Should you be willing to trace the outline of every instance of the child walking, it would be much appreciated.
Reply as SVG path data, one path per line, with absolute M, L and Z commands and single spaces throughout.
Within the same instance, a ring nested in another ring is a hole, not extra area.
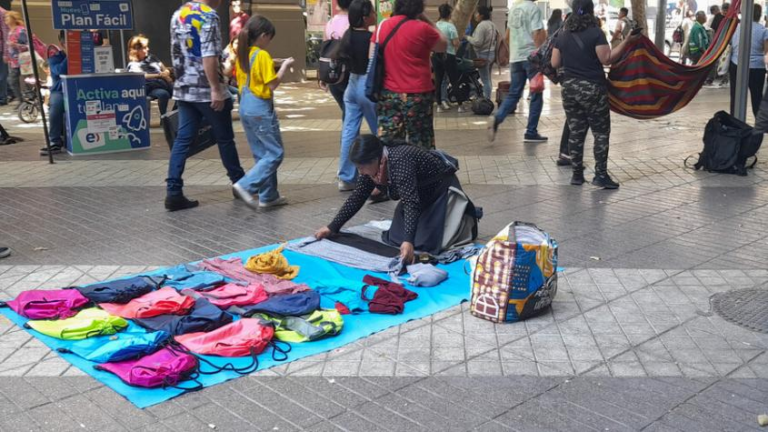
M 274 109 L 273 92 L 279 85 L 285 73 L 295 61 L 292 57 L 284 60 L 278 72 L 275 72 L 273 59 L 266 50 L 276 33 L 274 25 L 265 17 L 257 15 L 250 18 L 238 36 L 236 71 L 241 100 L 239 114 L 256 163 L 233 187 L 235 193 L 250 207 L 268 208 L 286 204 L 287 200 L 278 193 L 277 171 L 284 157 L 284 151 L 278 119 Z M 257 194 L 258 200 L 253 196 Z

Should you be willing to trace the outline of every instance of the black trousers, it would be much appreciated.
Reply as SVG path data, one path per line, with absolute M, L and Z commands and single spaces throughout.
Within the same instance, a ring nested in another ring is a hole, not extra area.
M 432 55 L 432 62 L 435 75 L 436 101 L 438 105 L 443 102 L 442 87 L 442 83 L 446 74 L 452 86 L 456 85 L 460 75 L 458 71 L 456 56 L 451 54 L 436 54 L 438 53 Z M 447 94 L 444 98 L 448 99 Z
M 759 109 L 762 99 L 765 86 L 766 76 L 766 71 L 764 67 L 759 69 L 749 69 L 749 74 L 748 85 L 750 96 L 752 111 L 755 117 L 757 117 Z M 737 74 L 737 66 L 731 62 L 729 66 L 730 90 L 730 111 L 731 115 L 734 115 L 734 110 Z

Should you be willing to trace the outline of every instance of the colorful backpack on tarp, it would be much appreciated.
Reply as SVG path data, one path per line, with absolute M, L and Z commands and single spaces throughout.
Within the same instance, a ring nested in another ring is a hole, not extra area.
M 152 291 L 125 304 L 111 303 L 100 303 L 99 306 L 108 312 L 114 315 L 129 319 L 142 318 L 148 318 L 166 314 L 179 315 L 184 315 L 194 306 L 195 302 L 193 298 L 179 294 L 175 289 L 169 287 L 165 287 L 156 291 Z
M 301 317 L 282 317 L 272 316 L 265 314 L 258 314 L 258 316 L 266 320 L 273 322 L 275 326 L 275 338 L 281 341 L 295 343 L 299 343 L 317 340 L 339 334 L 342 330 L 344 322 L 340 313 L 335 309 L 318 309 L 309 315 Z
M 100 364 L 94 366 L 95 369 L 110 372 L 116 375 L 125 383 L 132 386 L 148 388 L 169 387 L 181 388 L 176 384 L 189 379 L 195 380 L 195 386 L 181 389 L 191 391 L 202 389 L 202 385 L 196 381 L 198 362 L 196 356 L 167 347 L 139 359 L 130 360 Z
M 174 337 L 175 341 L 196 354 L 211 355 L 226 357 L 242 357 L 261 353 L 268 345 L 274 334 L 274 329 L 271 325 L 267 325 L 260 319 L 244 318 L 209 332 L 190 333 Z
M 26 323 L 25 327 L 33 329 L 48 336 L 60 339 L 69 340 L 78 340 L 96 336 L 111 335 L 116 333 L 124 329 L 128 326 L 128 322 L 123 318 L 111 315 L 102 309 L 96 308 L 89 308 L 81 311 L 74 316 L 63 320 L 31 320 Z
M 208 291 L 198 292 L 196 293 L 205 298 L 215 305 L 223 309 L 233 306 L 238 306 L 253 305 L 264 301 L 268 299 L 268 295 L 262 285 L 252 283 L 246 286 L 230 283 L 218 287 Z M 182 294 L 193 296 L 194 291 L 188 290 L 183 290 Z
M 75 287 L 79 292 L 95 303 L 114 303 L 123 304 L 127 303 L 135 298 L 139 297 L 159 288 L 163 280 L 158 281 L 148 276 L 137 276 L 131 278 L 99 283 L 90 285 L 83 287 Z
M 496 322 L 513 322 L 525 319 L 545 309 L 550 306 L 557 292 L 557 242 L 533 224 L 520 222 L 515 222 L 504 229 L 485 246 L 478 257 L 471 276 L 471 290 L 470 311 L 474 316 Z
M 0 302 L 0 307 L 7 306 L 23 317 L 35 320 L 44 319 L 65 319 L 76 315 L 78 310 L 90 303 L 90 301 L 76 290 L 68 289 L 62 289 L 60 290 L 33 290 L 25 291 L 19 294 L 16 299 L 6 302 Z
M 174 336 L 188 333 L 199 332 L 206 332 L 211 331 L 230 323 L 233 321 L 233 317 L 212 304 L 204 298 L 197 298 L 193 309 L 186 315 L 181 316 L 177 315 L 162 315 L 150 318 L 136 318 L 134 322 L 152 331 L 165 331 Z
M 161 331 L 157 332 L 124 332 L 109 336 L 88 339 L 75 342 L 68 348 L 58 348 L 57 352 L 74 354 L 84 359 L 98 363 L 115 362 L 139 358 L 152 353 L 163 347 L 171 338 L 170 334 Z
M 271 315 L 288 316 L 300 316 L 309 314 L 320 308 L 320 296 L 315 290 L 309 290 L 298 293 L 279 295 L 273 295 L 267 300 L 255 305 L 239 307 L 235 306 L 228 308 L 228 312 L 247 317 L 257 313 L 266 313 Z

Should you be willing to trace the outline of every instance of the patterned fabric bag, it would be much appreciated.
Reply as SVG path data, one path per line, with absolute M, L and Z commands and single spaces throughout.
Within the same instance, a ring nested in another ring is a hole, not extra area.
M 478 258 L 471 276 L 471 296 L 470 311 L 474 316 L 494 322 L 514 322 L 526 319 L 544 310 L 551 305 L 557 290 L 557 242 L 533 224 L 521 222 L 515 222 L 504 229 L 485 246 Z

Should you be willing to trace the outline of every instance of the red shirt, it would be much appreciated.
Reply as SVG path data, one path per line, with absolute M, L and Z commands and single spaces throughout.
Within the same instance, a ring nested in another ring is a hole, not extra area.
M 410 20 L 399 28 L 387 45 L 384 52 L 385 62 L 385 71 L 384 88 L 397 93 L 425 93 L 434 91 L 434 85 L 432 79 L 430 56 L 433 47 L 440 37 L 439 31 L 421 20 Z M 382 22 L 378 37 L 379 42 L 383 43 L 389 33 L 406 16 L 395 16 Z M 372 37 L 375 43 L 376 33 Z

